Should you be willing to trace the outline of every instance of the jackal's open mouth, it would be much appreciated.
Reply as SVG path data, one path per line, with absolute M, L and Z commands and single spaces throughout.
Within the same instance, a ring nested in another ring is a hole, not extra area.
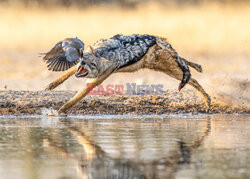
M 85 69 L 81 66 L 79 66 L 76 73 L 75 74 L 76 77 L 82 77 L 87 76 L 89 72 L 87 71 L 89 70 Z

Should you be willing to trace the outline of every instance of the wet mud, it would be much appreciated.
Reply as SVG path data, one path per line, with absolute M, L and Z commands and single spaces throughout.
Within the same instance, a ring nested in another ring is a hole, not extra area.
M 212 97 L 212 104 L 210 109 L 207 108 L 200 94 L 192 90 L 184 90 L 180 92 L 176 90 L 167 90 L 161 95 L 130 95 L 132 96 L 124 95 L 109 95 L 87 96 L 74 106 L 66 113 L 71 114 L 137 114 L 141 115 L 146 114 L 174 114 L 183 113 L 194 114 L 198 113 L 211 114 L 221 113 L 226 114 L 250 114 L 250 106 L 232 106 L 228 104 L 221 103 Z M 52 108 L 57 110 L 77 93 L 74 91 L 20 91 L 2 90 L 0 93 L 0 115 L 6 115 L 15 114 L 19 115 L 30 114 L 42 114 L 43 108 Z

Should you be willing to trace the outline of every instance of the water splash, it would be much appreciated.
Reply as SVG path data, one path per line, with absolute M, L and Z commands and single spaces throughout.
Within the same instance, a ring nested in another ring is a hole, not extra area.
M 42 108 L 42 116 L 58 116 L 59 115 L 57 111 L 52 108 Z

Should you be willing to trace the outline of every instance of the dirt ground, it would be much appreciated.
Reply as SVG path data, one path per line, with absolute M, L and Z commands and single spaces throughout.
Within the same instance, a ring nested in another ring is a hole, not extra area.
M 208 110 L 200 94 L 193 90 L 183 90 L 181 93 L 176 90 L 168 90 L 162 95 L 152 96 L 154 95 L 115 95 L 109 96 L 105 95 L 95 96 L 88 96 L 71 108 L 68 112 L 68 114 L 137 114 L 141 115 L 144 114 L 180 114 L 178 113 L 195 114 L 199 113 L 210 114 L 220 113 L 227 114 L 250 114 L 250 108 L 245 106 L 240 106 L 234 107 L 230 105 L 223 104 L 214 99 L 211 108 Z M 43 110 L 51 108 L 57 110 L 77 92 L 71 91 L 18 91 L 2 90 L 0 93 L 0 115 L 9 115 L 13 114 L 17 115 L 34 114 L 43 114 Z

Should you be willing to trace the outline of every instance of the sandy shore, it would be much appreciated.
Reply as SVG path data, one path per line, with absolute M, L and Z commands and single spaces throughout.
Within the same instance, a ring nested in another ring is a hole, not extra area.
M 202 97 L 196 91 L 190 90 L 183 90 L 181 93 L 176 90 L 168 90 L 162 95 L 135 95 L 127 96 L 129 95 L 95 96 L 88 96 L 81 101 L 69 110 L 67 114 L 141 114 L 170 114 L 187 113 L 194 114 L 198 113 L 213 114 L 217 113 L 240 114 L 250 114 L 250 108 L 248 107 L 239 106 L 233 107 L 229 105 L 220 103 L 213 99 L 212 105 L 208 112 Z M 45 108 L 52 108 L 56 110 L 60 108 L 63 104 L 73 96 L 77 92 L 71 91 L 20 91 L 2 90 L 0 93 L 0 115 L 7 115 L 16 114 L 20 115 L 29 114 L 42 114 Z

